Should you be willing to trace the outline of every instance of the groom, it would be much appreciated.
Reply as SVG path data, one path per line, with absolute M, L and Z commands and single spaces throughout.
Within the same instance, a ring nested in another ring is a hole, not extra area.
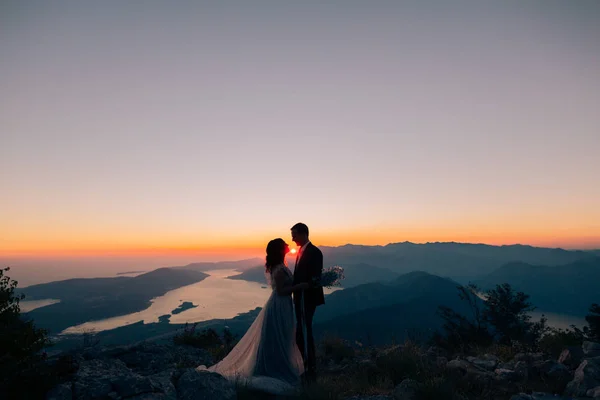
M 315 347 L 312 328 L 313 317 L 317 306 L 324 304 L 324 293 L 322 287 L 315 287 L 299 291 L 293 293 L 294 302 L 297 321 L 296 336 L 296 341 L 305 362 L 305 379 L 309 382 L 316 380 L 316 364 Z M 291 228 L 292 239 L 300 248 L 297 255 L 294 272 L 294 284 L 307 282 L 313 284 L 316 280 L 320 280 L 323 268 L 323 256 L 321 251 L 309 241 L 309 230 L 306 224 L 298 223 Z M 303 322 L 305 324 L 306 332 L 306 339 L 304 336 Z

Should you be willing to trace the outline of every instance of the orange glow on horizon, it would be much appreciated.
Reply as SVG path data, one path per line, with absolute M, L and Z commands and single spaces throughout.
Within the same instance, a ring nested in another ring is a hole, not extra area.
M 206 256 L 238 259 L 264 256 L 264 246 L 272 235 L 259 235 L 253 240 L 238 240 L 224 241 L 219 244 L 186 243 L 182 241 L 179 245 L 166 245 L 155 239 L 152 244 L 128 243 L 114 243 L 90 240 L 82 242 L 64 240 L 60 241 L 24 241 L 0 244 L 0 257 L 70 257 L 103 256 L 135 257 L 187 255 L 200 259 Z M 568 231 L 555 231 L 519 233 L 498 232 L 494 234 L 473 233 L 440 229 L 435 235 L 424 231 L 400 234 L 389 230 L 382 229 L 367 232 L 363 231 L 315 234 L 311 236 L 311 241 L 320 246 L 339 246 L 348 244 L 367 245 L 382 245 L 407 241 L 415 243 L 442 242 L 482 243 L 492 245 L 503 245 L 520 244 L 544 247 L 560 247 L 568 249 L 600 249 L 600 234 L 578 234 Z M 290 254 L 295 254 L 298 249 L 290 249 Z
M 207 257 L 233 259 L 264 257 L 266 243 L 277 236 L 291 242 L 287 228 L 242 231 L 188 229 L 187 231 L 171 229 L 140 231 L 140 227 L 127 227 L 130 229 L 85 229 L 72 227 L 63 230 L 25 227 L 16 227 L 0 233 L 0 257 L 86 257 L 90 256 L 151 257 L 182 255 L 202 259 Z M 593 218 L 584 221 L 573 218 L 544 219 L 540 216 L 530 216 L 517 219 L 488 218 L 440 221 L 424 220 L 407 221 L 402 224 L 374 223 L 370 226 L 343 227 L 339 226 L 334 228 L 323 225 L 311 224 L 311 241 L 320 246 L 338 246 L 347 244 L 382 245 L 407 241 L 415 243 L 444 242 L 480 243 L 494 245 L 521 244 L 544 247 L 560 247 L 570 249 L 600 249 L 600 225 L 592 223 Z M 299 250 L 290 248 L 291 255 Z

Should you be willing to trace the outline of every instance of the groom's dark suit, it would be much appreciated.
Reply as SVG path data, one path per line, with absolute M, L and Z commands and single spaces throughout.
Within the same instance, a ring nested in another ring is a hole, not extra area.
M 293 293 L 297 321 L 296 336 L 297 344 L 306 362 L 306 367 L 311 374 L 314 374 L 316 364 L 315 347 L 312 329 L 312 322 L 316 307 L 325 303 L 324 298 L 323 287 L 317 287 L 295 292 Z M 316 280 L 320 280 L 323 268 L 323 256 L 321 251 L 315 246 L 309 242 L 304 249 L 300 251 L 297 257 L 294 273 L 294 284 L 304 283 L 305 282 L 312 283 Z M 302 326 L 302 300 L 304 300 L 304 312 L 306 320 L 308 354 L 304 355 L 304 340 Z

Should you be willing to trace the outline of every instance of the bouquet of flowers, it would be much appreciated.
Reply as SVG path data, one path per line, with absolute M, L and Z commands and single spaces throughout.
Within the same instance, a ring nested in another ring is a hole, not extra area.
M 316 285 L 321 286 L 325 288 L 330 288 L 336 286 L 340 286 L 341 282 L 344 278 L 344 269 L 339 266 L 335 266 L 328 268 L 324 269 L 322 273 L 321 279 L 314 282 Z

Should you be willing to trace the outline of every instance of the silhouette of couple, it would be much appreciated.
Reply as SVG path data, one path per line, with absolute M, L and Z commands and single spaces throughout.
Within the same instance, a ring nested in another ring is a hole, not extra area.
M 297 223 L 291 229 L 292 240 L 299 246 L 293 274 L 286 265 L 285 258 L 290 250 L 288 244 L 280 237 L 269 242 L 266 249 L 266 275 L 272 289 L 271 295 L 251 326 L 241 340 L 223 360 L 209 368 L 200 365 L 197 369 L 214 372 L 255 389 L 277 394 L 283 394 L 297 389 L 303 381 L 308 384 L 316 379 L 316 368 L 315 347 L 312 329 L 313 316 L 317 307 L 325 303 L 323 289 L 319 284 L 323 268 L 323 256 L 320 250 L 309 241 L 309 228 L 304 223 Z

